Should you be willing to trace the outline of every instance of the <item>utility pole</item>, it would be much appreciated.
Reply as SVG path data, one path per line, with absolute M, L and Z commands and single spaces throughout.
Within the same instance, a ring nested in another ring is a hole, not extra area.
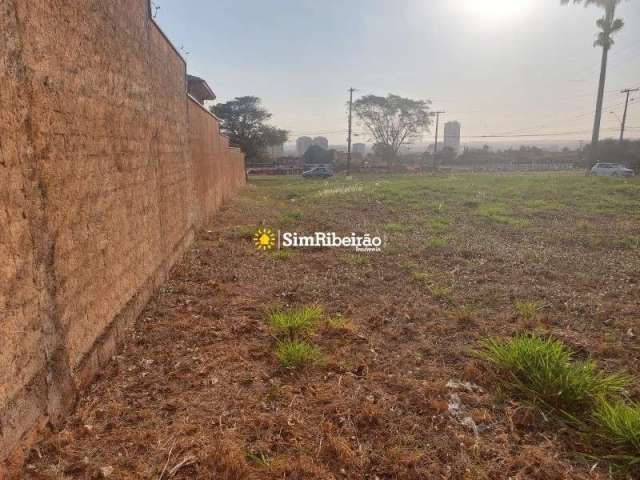
M 348 144 L 347 157 L 347 175 L 350 175 L 351 156 L 352 136 L 352 116 L 353 94 L 355 90 L 353 87 L 349 89 L 350 96 L 349 99 L 349 105 L 348 128 L 348 136 L 347 140 Z
M 624 111 L 623 118 L 621 123 L 620 142 L 623 142 L 624 138 L 624 134 L 626 122 L 629 99 L 629 97 L 630 93 L 639 91 L 640 89 L 640 88 L 637 88 L 633 89 L 625 89 L 620 92 L 624 94 L 626 93 L 626 98 Z
M 434 160 L 437 153 L 438 143 L 438 138 L 439 118 L 440 114 L 443 114 L 447 112 L 443 111 L 436 111 L 436 112 L 431 113 L 436 115 L 436 127 L 435 134 L 434 155 Z

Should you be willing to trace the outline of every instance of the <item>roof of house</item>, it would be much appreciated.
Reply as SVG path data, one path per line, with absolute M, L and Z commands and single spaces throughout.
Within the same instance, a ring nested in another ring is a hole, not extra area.
M 201 103 L 207 100 L 215 100 L 216 96 L 205 80 L 199 77 L 191 75 L 187 75 L 188 87 L 188 93 L 195 98 Z

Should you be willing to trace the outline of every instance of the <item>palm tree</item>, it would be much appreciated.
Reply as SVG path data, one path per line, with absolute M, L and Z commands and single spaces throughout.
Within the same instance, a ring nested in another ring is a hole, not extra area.
M 592 145 L 590 159 L 592 165 L 597 162 L 598 152 L 597 154 L 598 146 L 605 84 L 608 56 L 608 52 L 614 43 L 612 36 L 623 28 L 624 24 L 623 19 L 615 19 L 615 11 L 617 6 L 622 0 L 561 0 L 562 4 L 575 3 L 584 3 L 585 6 L 595 5 L 605 10 L 605 16 L 597 20 L 596 25 L 600 29 L 593 47 L 598 46 L 602 47 L 601 69 L 600 74 L 592 139 Z

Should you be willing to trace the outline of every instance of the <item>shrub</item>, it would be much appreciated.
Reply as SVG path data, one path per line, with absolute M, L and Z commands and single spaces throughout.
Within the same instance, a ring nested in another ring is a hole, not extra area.
M 501 375 L 500 382 L 504 388 L 524 400 L 539 406 L 557 410 L 570 418 L 593 407 L 600 398 L 619 393 L 631 383 L 631 378 L 623 374 L 606 374 L 599 372 L 594 361 L 577 362 L 573 360 L 573 354 L 560 341 L 531 334 L 521 334 L 508 340 L 490 339 L 484 341 L 479 355 L 493 364 Z
M 282 366 L 291 369 L 318 363 L 321 359 L 321 354 L 318 348 L 304 341 L 298 340 L 286 340 L 278 343 L 276 351 L 276 355 Z
M 322 316 L 324 311 L 319 307 L 314 306 L 312 307 L 305 307 L 289 311 L 276 311 L 271 313 L 268 318 L 269 325 L 281 334 L 286 334 L 291 340 L 303 333 L 308 333 L 316 326 L 317 322 Z
M 614 447 L 616 454 L 609 456 L 621 462 L 631 466 L 640 466 L 640 403 L 631 404 L 627 404 L 621 401 L 611 402 L 603 400 L 598 405 L 593 414 L 599 435 L 606 443 Z

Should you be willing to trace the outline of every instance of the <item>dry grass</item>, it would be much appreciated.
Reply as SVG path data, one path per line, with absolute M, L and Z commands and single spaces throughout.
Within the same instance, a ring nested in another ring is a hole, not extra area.
M 63 429 L 37 447 L 18 479 L 99 478 L 101 467 L 113 467 L 112 479 L 158 479 L 173 444 L 167 472 L 188 457 L 196 460 L 175 472 L 174 480 L 218 478 L 280 479 L 449 479 L 608 480 L 607 462 L 592 463 L 575 454 L 585 450 L 580 438 L 557 430 L 492 395 L 485 365 L 468 353 L 484 337 L 510 338 L 533 322 L 513 313 L 518 298 L 544 302 L 534 321 L 549 335 L 569 345 L 578 361 L 593 357 L 606 371 L 625 370 L 640 374 L 637 317 L 640 254 L 634 243 L 640 221 L 640 182 L 636 179 L 612 181 L 575 175 L 536 175 L 364 176 L 351 183 L 339 177 L 323 183 L 289 178 L 257 179 L 214 220 L 143 313 L 123 350 L 90 388 Z M 363 256 L 351 250 L 329 249 L 296 250 L 282 258 L 256 251 L 251 239 L 255 225 L 300 232 L 381 233 L 390 230 L 382 252 Z M 327 310 L 316 331 L 300 335 L 323 352 L 327 360 L 314 368 L 285 369 L 274 354 L 274 332 L 263 313 L 276 305 L 282 312 L 319 303 Z M 448 412 L 452 400 L 460 400 L 457 414 Z M 631 386 L 628 395 L 639 399 L 637 386 Z M 459 387 L 447 386 L 452 378 L 460 381 Z M 349 322 L 330 322 L 340 315 Z M 476 422 L 476 434 L 465 417 Z M 615 453 L 612 445 L 602 453 Z

